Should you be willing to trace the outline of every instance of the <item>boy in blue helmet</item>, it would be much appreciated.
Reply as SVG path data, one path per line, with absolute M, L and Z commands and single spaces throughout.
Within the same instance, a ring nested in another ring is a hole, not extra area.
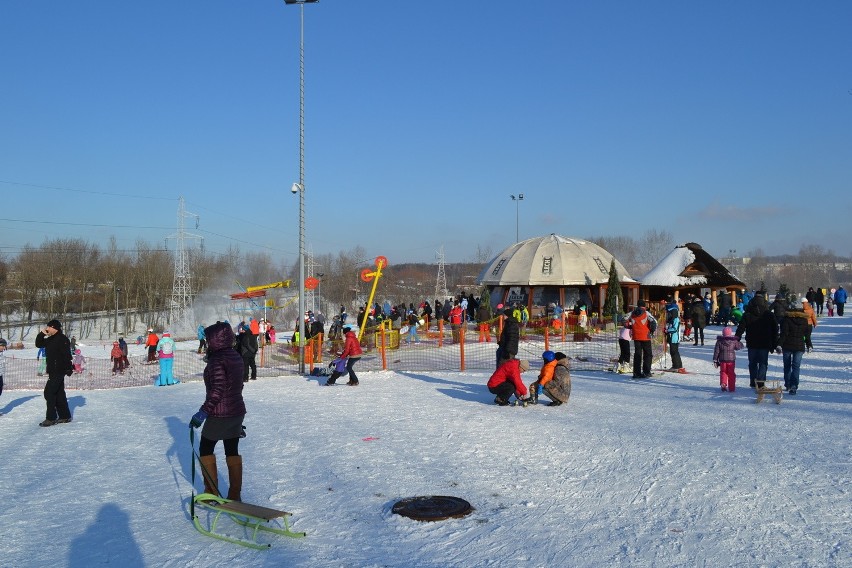
M 552 380 L 556 363 L 555 354 L 553 351 L 547 350 L 542 353 L 543 364 L 537 380 L 529 385 L 530 401 L 533 404 L 537 404 L 538 399 L 538 395 L 545 384 Z

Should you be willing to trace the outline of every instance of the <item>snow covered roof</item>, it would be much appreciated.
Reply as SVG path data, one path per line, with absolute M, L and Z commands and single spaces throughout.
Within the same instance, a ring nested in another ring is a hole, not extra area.
M 687 243 L 678 246 L 655 266 L 640 280 L 643 286 L 658 286 L 670 288 L 681 288 L 713 286 L 725 287 L 730 286 L 745 287 L 745 285 L 735 277 L 719 262 L 696 243 Z
M 532 238 L 512 245 L 500 253 L 485 266 L 478 278 L 478 283 L 482 285 L 543 286 L 586 286 L 607 283 L 612 255 L 597 244 L 588 241 L 551 234 L 547 236 Z M 621 263 L 616 259 L 615 264 L 621 282 L 636 282 L 629 275 Z

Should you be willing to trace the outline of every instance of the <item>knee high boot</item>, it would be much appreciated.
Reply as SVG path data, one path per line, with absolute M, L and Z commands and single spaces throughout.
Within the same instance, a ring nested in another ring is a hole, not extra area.
M 218 485 L 218 478 L 216 456 L 212 454 L 210 455 L 200 456 L 199 460 L 202 466 L 202 474 L 204 482 L 204 492 L 219 496 Z
M 238 455 L 234 456 L 227 456 L 226 461 L 228 469 L 229 479 L 229 488 L 227 498 L 236 501 L 241 501 L 242 473 L 243 471 L 242 456 Z

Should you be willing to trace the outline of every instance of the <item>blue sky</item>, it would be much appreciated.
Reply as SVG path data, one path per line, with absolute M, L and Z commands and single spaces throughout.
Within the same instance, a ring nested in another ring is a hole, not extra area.
M 678 243 L 695 241 L 717 256 L 761 248 L 768 254 L 796 253 L 802 244 L 816 244 L 852 256 L 850 173 L 852 162 L 852 1 L 628 2 L 468 0 L 444 2 L 325 0 L 305 7 L 306 91 L 306 243 L 316 255 L 362 246 L 370 257 L 383 254 L 392 262 L 431 261 L 443 245 L 447 261 L 474 260 L 478 250 L 498 252 L 515 241 L 517 211 L 521 239 L 552 233 L 573 237 L 640 235 L 651 229 L 670 231 Z M 176 230 L 178 196 L 184 196 L 210 252 L 234 246 L 295 262 L 298 254 L 298 201 L 289 190 L 298 177 L 299 8 L 276 0 L 156 0 L 143 2 L 0 0 L 0 192 L 0 251 L 8 254 L 51 237 L 79 237 L 103 244 L 112 234 L 123 249 L 133 249 L 139 237 L 157 245 Z M 526 199 L 517 205 L 509 196 L 520 192 Z

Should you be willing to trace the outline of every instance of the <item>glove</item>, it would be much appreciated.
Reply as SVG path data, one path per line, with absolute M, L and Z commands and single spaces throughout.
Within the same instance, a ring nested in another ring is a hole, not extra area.
M 776 355 L 777 354 L 781 354 L 782 352 L 782 351 L 781 347 L 777 347 L 775 350 Z
M 190 421 L 190 427 L 197 428 L 201 426 L 208 416 L 208 413 L 200 409 L 196 414 L 193 415 Z
M 713 361 L 714 367 L 719 368 L 720 365 L 718 361 L 714 361 L 714 363 Z

